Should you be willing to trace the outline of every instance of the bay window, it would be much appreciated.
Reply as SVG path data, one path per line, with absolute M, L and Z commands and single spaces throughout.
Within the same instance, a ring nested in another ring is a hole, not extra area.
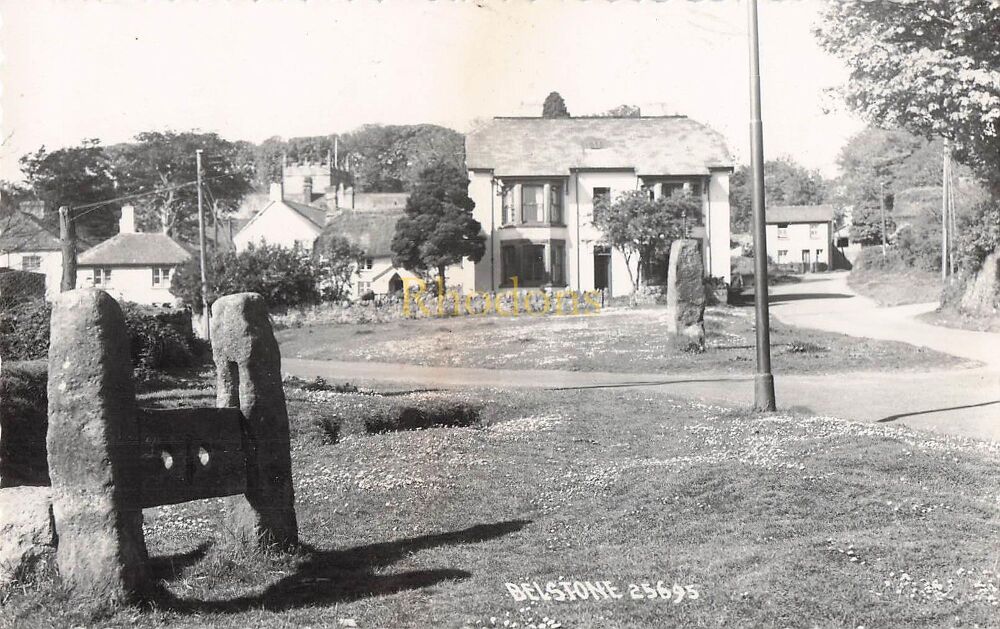
M 512 286 L 516 276 L 518 286 L 540 286 L 545 285 L 566 286 L 565 259 L 565 241 L 555 240 L 541 243 L 522 240 L 504 242 L 501 246 L 501 268 L 502 274 L 501 285 Z
M 518 183 L 506 183 L 500 193 L 501 199 L 500 224 L 504 226 L 517 225 L 565 225 L 564 206 L 565 187 L 561 181 L 544 181 L 532 180 Z
M 540 223 L 544 222 L 544 186 L 540 184 L 525 184 L 521 186 L 522 193 L 521 196 L 522 203 L 521 208 L 521 223 Z

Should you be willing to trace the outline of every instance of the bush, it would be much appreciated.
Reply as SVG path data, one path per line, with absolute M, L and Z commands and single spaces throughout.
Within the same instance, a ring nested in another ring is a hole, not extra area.
M 434 427 L 466 427 L 478 424 L 480 416 L 480 408 L 471 404 L 460 402 L 443 401 L 434 403 L 427 403 L 420 406 L 404 405 L 394 405 L 385 413 L 365 418 L 365 431 L 371 434 L 398 431 L 415 430 Z
M 47 411 L 47 366 L 44 360 L 18 363 L 7 362 L 0 377 L 0 431 L 6 436 L 0 445 L 0 474 L 4 481 L 2 486 L 49 485 L 49 479 L 46 455 Z
M 49 341 L 49 329 L 51 314 L 51 306 L 42 299 L 35 299 L 14 304 L 0 311 L 0 355 L 6 360 L 18 361 L 43 359 L 47 357 Z
M 902 258 L 898 250 L 894 248 L 889 248 L 884 259 L 881 253 L 881 247 L 877 246 L 864 247 L 853 264 L 852 272 L 858 272 L 867 270 L 898 271 L 906 270 L 908 266 Z
M 122 307 L 131 344 L 131 355 L 134 367 L 142 379 L 150 371 L 189 367 L 196 364 L 204 349 L 194 337 L 188 314 L 183 312 L 152 312 L 140 306 L 125 303 Z M 0 314 L 0 356 L 9 360 L 39 360 L 47 358 L 50 335 L 51 305 L 42 300 L 34 300 L 18 304 Z
M 124 304 L 123 309 L 131 344 L 131 355 L 134 368 L 138 371 L 141 378 L 146 378 L 151 371 L 191 367 L 196 364 L 198 356 L 202 353 L 193 333 L 189 315 L 185 326 L 183 313 L 179 316 L 173 313 L 151 313 L 134 304 Z
M 940 269 L 941 253 L 941 230 L 939 224 L 925 217 L 919 219 L 899 230 L 896 236 L 896 250 L 900 259 L 906 266 L 923 270 L 932 271 Z
M 971 213 L 960 217 L 957 231 L 959 256 L 961 267 L 970 273 L 974 273 L 980 269 L 987 255 L 1000 249 L 1000 200 L 990 200 L 979 204 Z
M 300 249 L 290 249 L 274 245 L 263 244 L 259 246 L 252 245 L 242 252 L 228 252 L 214 255 L 209 261 L 209 304 L 220 296 L 242 292 L 256 292 L 262 295 L 269 307 L 278 308 L 317 303 L 320 299 L 319 285 L 323 279 L 323 274 L 314 261 Z M 201 277 L 198 259 L 192 259 L 177 270 L 171 282 L 171 292 L 198 313 L 202 311 Z

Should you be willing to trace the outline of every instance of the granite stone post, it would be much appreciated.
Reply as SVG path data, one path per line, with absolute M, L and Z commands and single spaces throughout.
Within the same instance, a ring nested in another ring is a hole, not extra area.
M 682 340 L 703 347 L 705 338 L 704 327 L 704 313 L 706 302 L 706 295 L 703 279 L 703 270 L 702 255 L 696 239 L 678 239 L 671 244 L 668 268 L 667 293 L 667 315 L 668 331 Z
M 145 587 L 147 553 L 142 530 L 142 514 L 138 498 L 138 423 L 129 340 L 121 308 L 107 293 L 92 288 L 63 292 L 55 301 L 52 315 L 48 375 L 48 419 L 47 452 L 53 513 L 58 539 L 56 562 L 61 579 L 74 595 L 107 603 L 123 602 Z
M 238 539 L 262 546 L 293 547 L 298 539 L 291 469 L 289 428 L 286 404 L 281 378 L 281 357 L 263 297 L 255 293 L 240 293 L 219 298 L 212 307 L 211 334 L 217 374 L 217 406 L 241 408 L 244 418 L 244 432 L 247 472 L 245 500 L 235 501 L 230 524 Z

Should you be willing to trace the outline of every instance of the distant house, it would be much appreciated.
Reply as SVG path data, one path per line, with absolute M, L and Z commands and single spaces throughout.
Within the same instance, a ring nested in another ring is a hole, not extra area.
M 730 230 L 729 177 L 733 170 L 733 159 L 723 137 L 713 129 L 683 116 L 655 117 L 497 118 L 466 136 L 466 160 L 470 182 L 469 195 L 475 203 L 474 216 L 482 226 L 486 237 L 486 255 L 478 262 L 463 261 L 462 268 L 451 275 L 467 290 L 491 291 L 510 286 L 515 276 L 519 286 L 564 287 L 582 291 L 605 289 L 617 296 L 631 292 L 630 272 L 622 252 L 610 247 L 593 221 L 594 202 L 626 191 L 645 190 L 654 198 L 685 190 L 701 202 L 700 216 L 690 217 L 690 236 L 700 239 L 706 275 L 730 278 Z
M 282 183 L 271 183 L 269 202 L 247 222 L 233 238 L 233 242 L 237 251 L 245 251 L 251 244 L 258 245 L 264 243 L 291 248 L 300 247 L 306 252 L 311 251 L 313 244 L 322 232 L 326 222 L 326 210 L 324 209 L 286 198 Z
M 42 205 L 23 206 L 30 211 L 16 211 L 9 215 L 0 218 L 0 267 L 43 274 L 45 278 L 45 295 L 48 300 L 59 294 L 62 274 L 62 260 L 60 242 L 57 234 L 41 222 Z
M 417 278 L 415 274 L 402 268 L 393 267 L 391 245 L 395 232 L 396 222 L 404 215 L 401 210 L 382 210 L 343 211 L 331 217 L 322 235 L 317 243 L 317 247 L 321 246 L 323 241 L 339 235 L 366 252 L 351 286 L 350 297 L 357 299 L 370 292 L 376 295 L 382 295 L 402 291 L 404 278 Z
M 134 208 L 124 205 L 119 223 L 119 234 L 87 250 L 78 257 L 77 287 L 95 287 L 106 291 L 118 300 L 146 304 L 172 304 L 178 302 L 170 292 L 171 281 L 176 268 L 189 260 L 192 254 L 164 233 L 140 233 L 135 230 Z
M 835 216 L 835 208 L 831 205 L 813 205 L 809 206 L 773 206 L 766 209 L 766 221 L 767 254 L 777 264 L 793 264 L 803 271 L 824 271 L 832 268 L 833 228 Z

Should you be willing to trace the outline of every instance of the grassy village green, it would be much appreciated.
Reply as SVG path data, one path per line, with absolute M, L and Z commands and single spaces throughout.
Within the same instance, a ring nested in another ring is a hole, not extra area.
M 96 620 L 45 579 L 0 590 L 0 626 L 198 627 L 543 627 L 728 626 L 905 627 L 988 626 L 996 622 L 1000 557 L 995 542 L 999 522 L 1000 454 L 997 445 L 825 418 L 785 415 L 764 415 L 672 400 L 659 394 L 616 389 L 551 392 L 486 389 L 457 392 L 334 392 L 288 387 L 297 509 L 303 549 L 293 557 L 247 555 L 227 545 L 219 525 L 226 500 L 200 501 L 146 510 L 146 536 L 162 591 L 144 606 L 114 610 Z M 506 583 L 610 582 L 624 597 L 577 600 L 514 600 Z M 141 404 L 155 406 L 203 405 L 213 398 L 208 373 L 174 381 L 177 388 L 141 393 Z M 473 409 L 471 425 L 398 431 L 392 421 L 408 409 Z M 699 598 L 632 600 L 628 584 L 643 584 L 694 588 Z M 335 439 L 327 428 L 340 426 Z
M 374 324 L 324 324 L 282 330 L 277 333 L 284 357 L 406 363 L 436 366 L 462 366 L 492 368 L 540 368 L 648 373 L 653 372 L 703 372 L 748 373 L 754 369 L 754 328 L 751 308 L 709 307 L 706 313 L 706 352 L 687 353 L 673 344 L 667 330 L 666 310 L 662 306 L 639 309 L 616 308 L 579 316 L 457 317 L 397 320 Z M 873 340 L 786 326 L 771 320 L 774 371 L 781 373 L 817 374 L 871 370 L 890 371 L 967 365 L 962 359 L 902 343 Z
M 900 267 L 891 269 L 871 268 L 855 269 L 848 276 L 848 285 L 857 293 L 874 300 L 881 306 L 895 306 L 920 303 L 938 302 L 941 298 L 942 284 L 939 273 L 908 267 Z

